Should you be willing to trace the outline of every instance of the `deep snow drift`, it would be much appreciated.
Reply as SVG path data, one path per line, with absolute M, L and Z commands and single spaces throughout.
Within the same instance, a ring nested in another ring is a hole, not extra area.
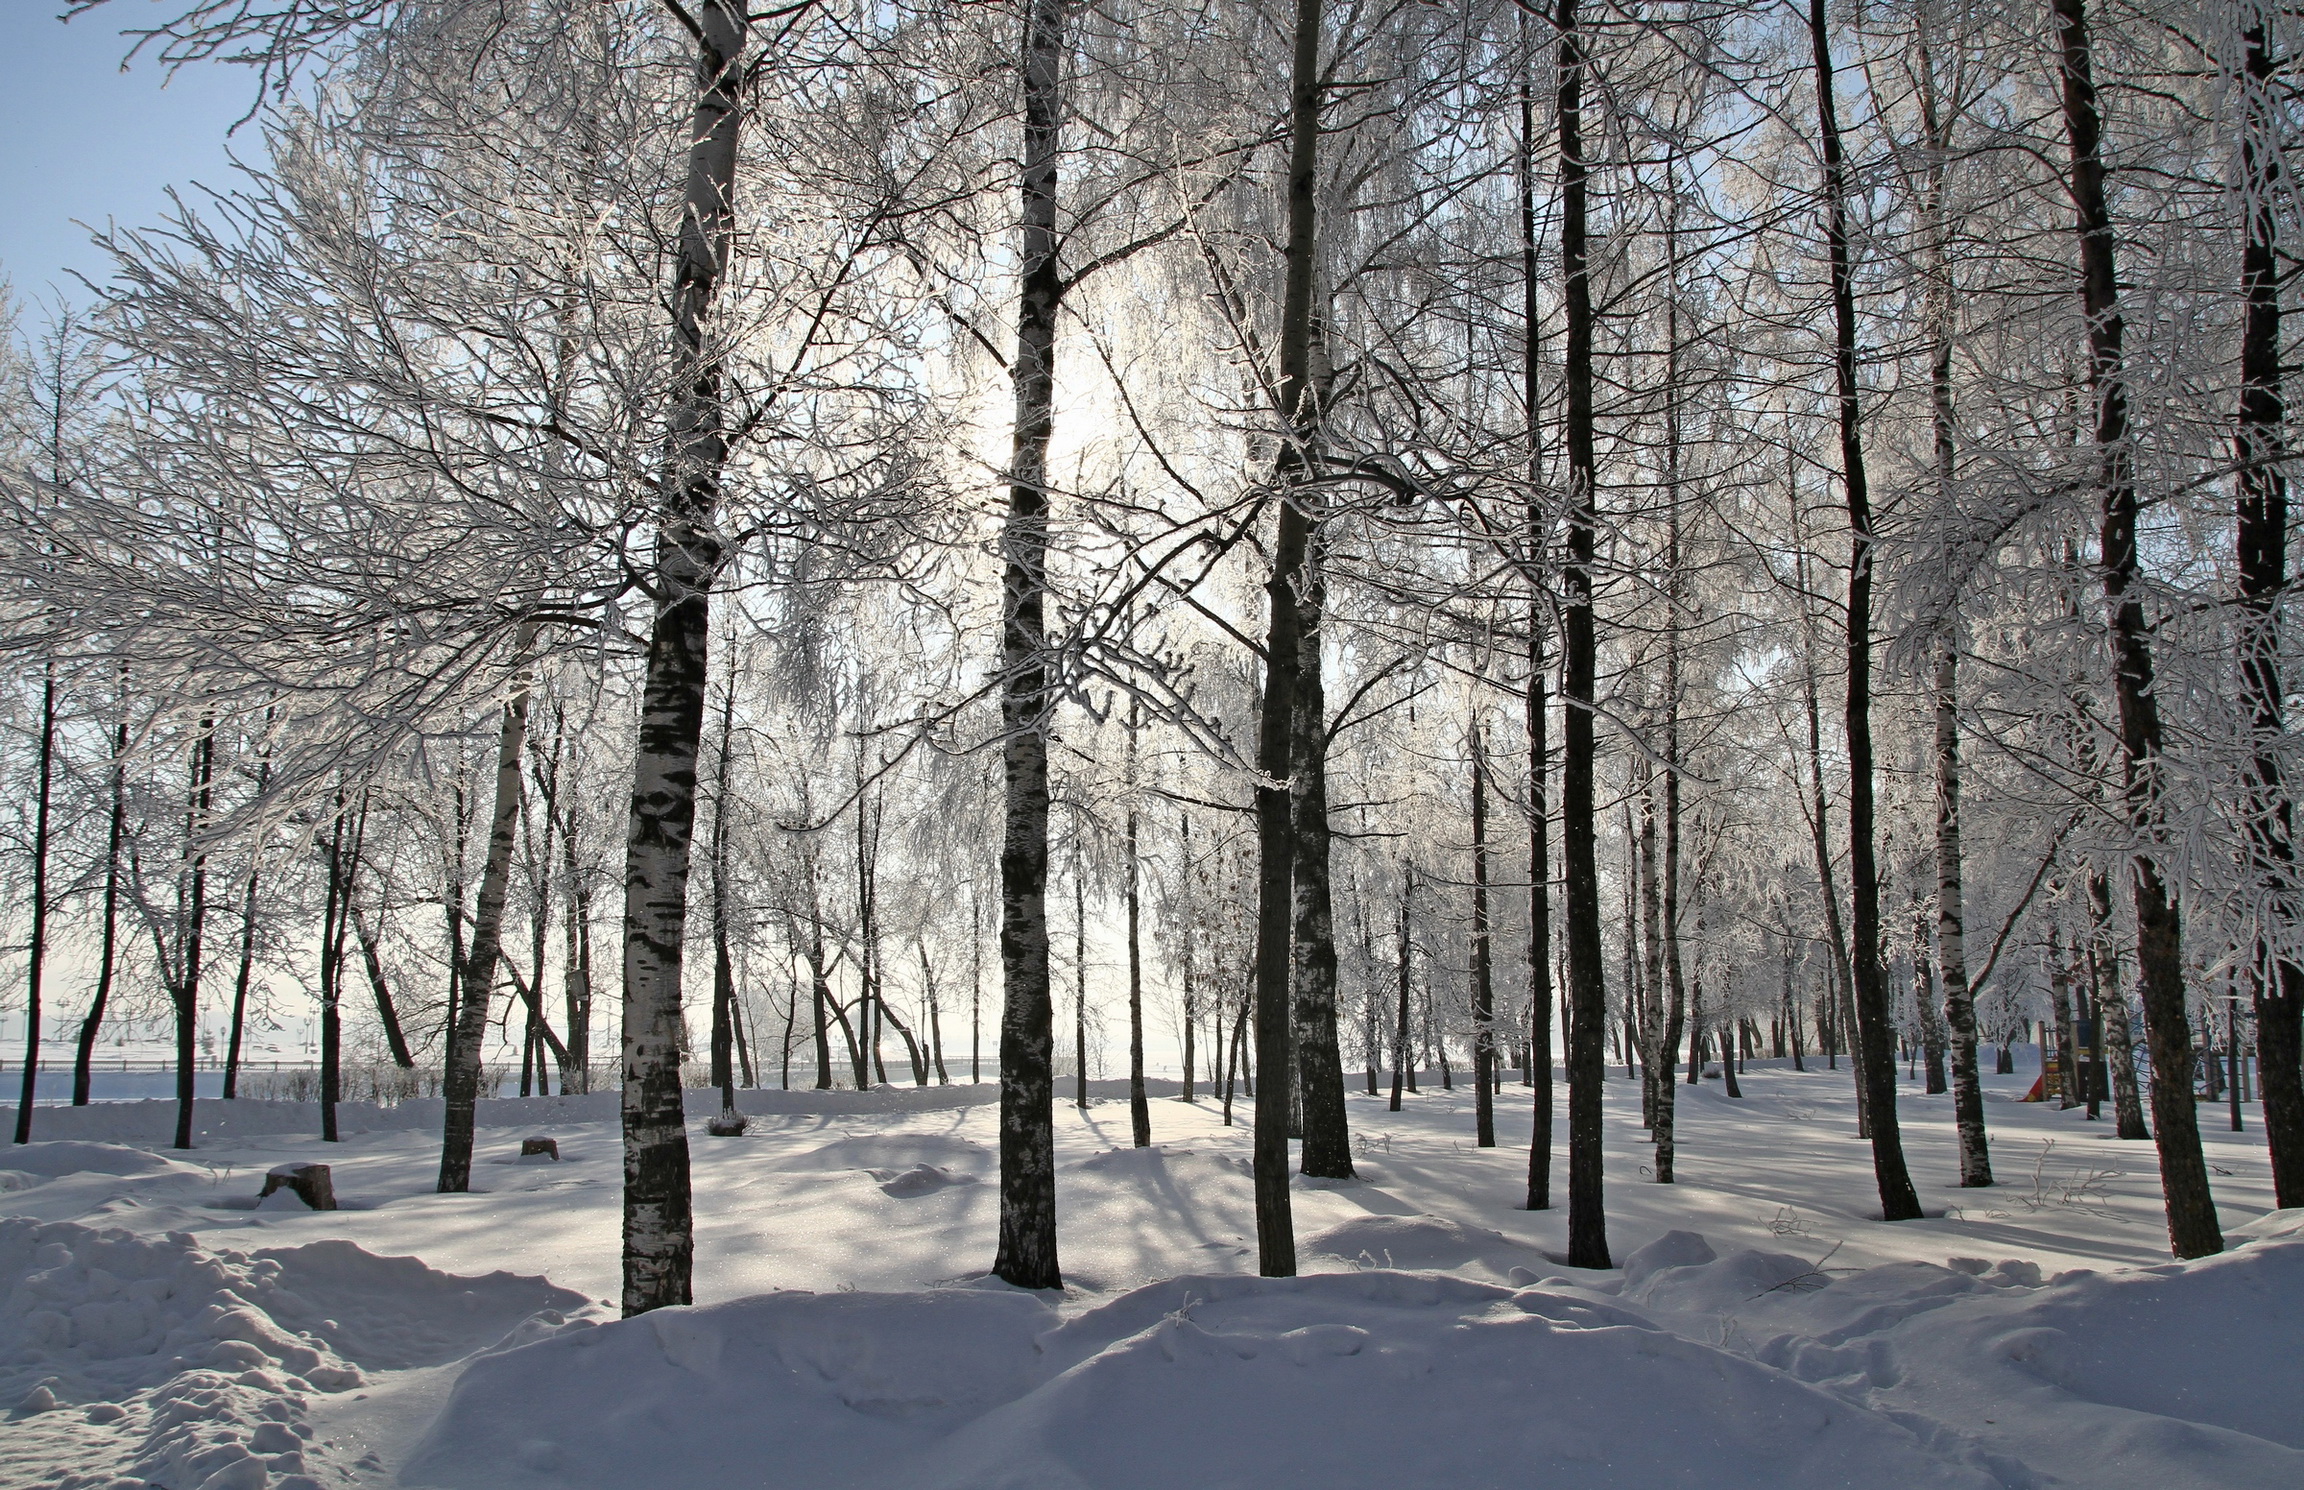
M 1609 1083 L 1611 1272 L 1574 1273 L 1556 1263 L 1565 1213 L 1517 1210 L 1528 1118 L 1506 1088 L 1500 1150 L 1473 1149 L 1465 1094 L 1414 1097 L 1400 1115 L 1354 1095 L 1361 1180 L 1298 1184 L 1299 1280 L 1255 1280 L 1245 1128 L 1223 1129 L 1209 1104 L 1156 1103 L 1156 1149 L 1126 1150 L 1124 1105 L 1058 1108 L 1064 1295 L 1042 1299 L 987 1282 L 997 1177 L 990 1089 L 744 1096 L 760 1116 L 742 1139 L 695 1137 L 700 1307 L 613 1320 L 618 1159 L 611 1096 L 485 1106 L 474 1195 L 431 1195 L 434 1136 L 390 1110 L 337 1146 L 279 1131 L 306 1114 L 282 1107 L 203 1115 L 210 1137 L 188 1155 L 155 1153 L 132 1107 L 39 1115 L 53 1142 L 0 1153 L 0 1485 L 279 1490 L 358 1484 L 450 1487 L 813 1485 L 1088 1487 L 1335 1485 L 2230 1487 L 2304 1484 L 2304 1212 L 2269 1214 L 2260 1135 L 2207 1135 L 2234 1251 L 2192 1264 L 2167 1264 L 2149 1145 L 2118 1144 L 2074 1114 L 1993 1101 L 1998 1190 L 1957 1192 L 1941 1099 L 1908 1099 L 1907 1138 L 1933 1219 L 1891 1227 L 1872 1219 L 1864 1147 L 1849 1134 L 1845 1073 L 1752 1072 L 1743 1101 L 1683 1088 L 1681 1184 L 1646 1183 L 1627 1082 Z M 250 1204 L 269 1164 L 313 1157 L 333 1164 L 343 1211 Z M 561 1162 L 517 1160 L 529 1132 L 558 1138 Z

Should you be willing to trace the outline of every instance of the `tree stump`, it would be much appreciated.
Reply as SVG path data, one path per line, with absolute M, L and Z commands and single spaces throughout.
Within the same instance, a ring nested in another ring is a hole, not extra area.
M 313 1211 L 330 1211 L 338 1208 L 333 1192 L 331 1172 L 329 1165 L 312 1162 L 294 1162 L 275 1166 L 268 1171 L 259 1201 L 284 1188 L 293 1191 Z
M 557 1162 L 560 1156 L 555 1138 L 538 1136 L 525 1138 L 521 1142 L 520 1157 L 525 1158 L 541 1155 Z
M 707 1131 L 709 1135 L 717 1137 L 741 1136 L 748 1128 L 748 1118 L 731 1108 L 708 1120 Z

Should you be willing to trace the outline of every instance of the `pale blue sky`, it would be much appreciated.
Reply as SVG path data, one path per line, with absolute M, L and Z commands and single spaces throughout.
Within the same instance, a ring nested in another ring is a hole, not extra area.
M 125 26 L 149 25 L 171 14 L 180 0 L 117 0 L 65 26 L 54 19 L 64 0 L 0 0 L 0 275 L 12 282 L 20 303 L 46 300 L 53 284 L 75 302 L 88 297 L 67 271 L 100 277 L 107 263 L 74 218 L 95 228 L 115 219 L 123 226 L 150 225 L 166 207 L 165 187 L 198 181 L 225 187 L 232 177 L 225 133 L 254 99 L 255 75 L 251 69 L 219 65 L 187 67 L 172 78 L 142 59 L 124 74 L 119 66 L 131 43 L 118 34 Z M 252 123 L 229 142 L 230 148 L 253 158 L 263 148 Z

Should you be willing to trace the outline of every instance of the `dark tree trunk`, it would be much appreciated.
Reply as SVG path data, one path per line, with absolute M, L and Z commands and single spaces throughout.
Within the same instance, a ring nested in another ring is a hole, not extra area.
M 1085 862 L 1075 848 L 1071 874 L 1075 904 L 1075 929 L 1073 962 L 1075 977 L 1075 1106 L 1084 1113 L 1089 1108 L 1088 1069 L 1086 1041 L 1085 997 L 1087 980 L 1087 965 L 1085 953 Z
M 1412 927 L 1411 922 L 1414 870 L 1412 865 L 1403 867 L 1403 879 L 1398 921 L 1397 954 L 1397 1010 L 1393 1051 L 1393 1071 L 1389 1108 L 1394 1113 L 1401 1110 L 1404 1083 L 1412 1089 L 1414 1056 L 1410 1043 L 1411 1035 L 1410 1025 L 1412 986 Z
M 48 935 L 48 872 L 51 798 L 57 720 L 55 667 L 52 660 L 44 668 L 36 773 L 27 982 L 26 1031 L 27 1046 L 13 1140 L 18 1144 L 30 1143 L 40 1061 L 43 985 Z
M 1562 839 L 1570 1005 L 1567 1051 L 1569 1150 L 1569 1265 L 1584 1268 L 1610 1268 L 1603 1194 L 1602 1087 L 1607 1011 L 1595 838 L 1594 725 L 1596 655 L 1592 568 L 1596 557 L 1597 499 L 1592 355 L 1593 315 L 1587 258 L 1587 174 L 1582 145 L 1582 87 L 1585 67 L 1576 0 L 1558 0 L 1556 24 L 1560 38 L 1557 124 L 1561 162 L 1561 243 L 1566 329 L 1564 373 L 1570 477 L 1567 566 L 1564 573 Z
M 1299 670 L 1291 747 L 1291 809 L 1294 831 L 1292 1036 L 1302 1137 L 1300 1168 L 1305 1175 L 1340 1179 L 1354 1176 L 1336 1010 L 1337 958 L 1334 941 L 1328 798 L 1326 788 L 1327 725 L 1321 654 L 1325 589 L 1320 527 L 1314 523 L 1308 539 L 1299 609 Z
M 1139 841 L 1139 817 L 1133 795 L 1136 774 L 1138 715 L 1132 702 L 1126 745 L 1128 782 L 1132 793 L 1125 819 L 1125 869 L 1124 890 L 1126 923 L 1129 1030 L 1129 1091 L 1132 1145 L 1139 1148 L 1148 1147 L 1152 1141 L 1145 1073 L 1142 979 Z
M 2190 1092 L 2193 1057 L 2182 966 L 2180 915 L 2151 848 L 2159 834 L 2162 735 L 2137 550 L 2138 503 L 2128 431 L 2114 237 L 2104 186 L 2100 123 L 2084 0 L 2052 0 L 2062 49 L 2063 109 L 2070 149 L 2070 191 L 2074 203 L 2089 346 L 2089 387 L 2093 398 L 2102 510 L 2100 557 L 2114 666 L 2125 797 L 2131 829 L 2140 839 L 2129 866 L 2138 942 L 2138 974 L 2153 1068 L 2153 1119 L 2173 1254 L 2182 1259 L 2224 1250 Z
M 808 954 L 811 977 L 813 1036 L 816 1070 L 815 1090 L 834 1089 L 829 1038 L 828 1014 L 835 1006 L 829 984 L 818 873 L 814 856 L 810 854 L 806 862 L 810 891 L 810 919 L 811 935 Z
M 1279 411 L 1289 433 L 1276 476 L 1281 497 L 1267 590 L 1268 621 L 1256 756 L 1259 869 L 1255 950 L 1256 1064 L 1266 1080 L 1255 1113 L 1253 1149 L 1259 1269 L 1262 1276 L 1295 1276 L 1296 1260 L 1289 1182 L 1288 1119 L 1291 1059 L 1291 943 L 1296 843 L 1290 790 L 1302 649 L 1301 606 L 1314 519 L 1305 482 L 1320 414 L 1311 366 L 1316 265 L 1318 139 L 1322 97 L 1320 62 L 1323 0 L 1296 0 L 1292 43 L 1284 280 L 1279 353 Z
M 320 1054 L 319 1095 L 322 1141 L 339 1142 L 336 1107 L 341 1095 L 341 1011 L 344 944 L 351 900 L 351 884 L 359 855 L 358 828 L 349 847 L 346 838 L 347 801 L 340 781 L 326 854 L 327 871 L 319 973 Z
M 172 1147 L 188 1150 L 192 1147 L 198 998 L 203 964 L 206 903 L 206 850 L 202 841 L 210 821 L 214 762 L 213 715 L 202 718 L 193 750 L 185 848 L 188 864 L 188 888 L 181 906 L 182 930 L 176 973 L 170 986 L 175 1017 L 177 1118 Z
M 1884 1220 L 1919 1219 L 1921 1208 L 1905 1162 L 1895 1108 L 1895 1085 L 1885 972 L 1880 961 L 1879 878 L 1875 857 L 1874 774 L 1870 716 L 1871 600 L 1875 546 L 1861 436 L 1861 407 L 1856 362 L 1856 325 L 1846 213 L 1846 189 L 1824 0 L 1811 0 L 1809 13 L 1824 167 L 1841 452 L 1851 544 L 1847 605 L 1847 657 L 1846 743 L 1849 756 L 1849 823 L 1852 939 L 1850 964 L 1858 1059 Z
M 2287 500 L 2283 468 L 2285 408 L 2280 349 L 2275 72 L 2264 9 L 2250 6 L 2242 33 L 2244 64 L 2240 166 L 2244 223 L 2242 286 L 2245 309 L 2241 349 L 2242 384 L 2235 455 L 2239 466 L 2237 538 L 2241 616 L 2241 677 L 2255 739 L 2250 766 L 2250 847 L 2274 918 L 2291 925 L 2298 916 L 2292 802 L 2274 747 L 2286 730 L 2278 642 L 2286 580 Z M 2277 1207 L 2304 1207 L 2304 965 L 2265 946 L 2257 962 L 2271 962 L 2270 977 L 2258 977 L 2254 997 L 2263 1105 Z
M 1531 1029 L 1527 1071 L 1533 1090 L 1534 1127 L 1531 1140 L 1526 1209 L 1550 1209 L 1554 1102 L 1552 1083 L 1553 1034 L 1549 876 L 1546 708 L 1539 604 L 1531 602 L 1529 617 L 1529 672 L 1526 696 L 1526 728 L 1529 742 L 1528 977 Z
M 569 1077 L 564 1082 L 564 1092 L 572 1080 L 576 1092 L 590 1093 L 590 1030 L 592 1019 L 591 893 L 583 878 L 577 848 L 578 809 L 573 799 L 565 803 L 561 832 L 564 899 L 564 983 Z
M 112 742 L 106 863 L 102 904 L 102 926 L 97 983 L 80 1028 L 74 1069 L 73 1106 L 87 1105 L 91 1098 L 93 1056 L 112 989 L 117 963 L 118 896 L 121 846 L 125 827 L 126 803 L 123 760 L 128 744 L 126 669 L 123 665 L 120 710 Z M 223 1091 L 227 1098 L 236 1096 L 236 1076 L 248 977 L 247 959 L 253 927 L 255 867 L 250 870 L 249 919 L 245 925 L 242 969 L 236 994 Z M 259 768 L 259 795 L 263 791 L 269 761 Z
M 1471 967 L 1476 1136 L 1476 1147 L 1495 1147 L 1493 1090 L 1497 1059 L 1494 1031 L 1494 994 L 1489 917 L 1486 768 L 1482 726 L 1476 717 L 1469 738 L 1472 773 L 1471 827 L 1473 868 L 1471 934 Z
M 732 804 L 731 792 L 734 688 L 733 636 L 731 632 L 728 649 L 730 654 L 724 685 L 713 793 L 713 825 L 709 851 L 713 876 L 711 922 L 713 961 L 713 998 L 710 1043 L 711 1080 L 722 1096 L 721 1119 L 724 1124 L 735 1121 L 735 1064 L 736 1014 L 730 931 L 727 823 Z M 541 956 L 536 963 L 541 977 Z
M 487 1034 L 490 1002 L 501 958 L 501 938 L 510 867 L 522 797 L 522 763 L 530 689 L 527 653 L 534 637 L 525 628 L 516 641 L 513 692 L 501 711 L 497 763 L 485 860 L 463 969 L 458 981 L 461 992 L 444 1080 L 444 1126 L 441 1167 L 436 1189 L 442 1194 L 468 1191 L 484 1042 Z

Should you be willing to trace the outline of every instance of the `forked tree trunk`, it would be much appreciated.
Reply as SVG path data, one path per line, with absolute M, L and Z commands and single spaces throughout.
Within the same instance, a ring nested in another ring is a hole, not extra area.
M 2153 1122 L 2173 1253 L 2181 1259 L 2224 1250 L 2191 1095 L 2193 1052 L 2186 1005 L 2179 913 L 2152 849 L 2160 829 L 2162 735 L 2137 550 L 2138 502 L 2127 423 L 2121 318 L 2112 223 L 2105 195 L 2101 131 L 2084 0 L 2052 0 L 2062 52 L 2062 101 L 2070 151 L 2069 187 L 2075 208 L 2083 304 L 2087 320 L 2102 517 L 2099 558 L 2108 614 L 2127 813 L 2138 842 L 2129 867 L 2138 942 L 2138 974 L 2153 1068 Z
M 1264 1276 L 1295 1276 L 1296 1259 L 1290 1191 L 1288 1133 L 1291 1057 L 1291 944 L 1296 840 L 1290 788 L 1302 652 L 1302 605 L 1314 515 L 1304 486 L 1320 413 L 1312 371 L 1314 289 L 1317 269 L 1317 168 L 1323 81 L 1319 73 L 1323 20 L 1322 0 L 1296 0 L 1291 61 L 1284 287 L 1281 310 L 1278 391 L 1288 437 L 1275 475 L 1281 498 L 1266 593 L 1268 616 L 1257 745 L 1258 894 L 1254 960 L 1257 1068 L 1266 1080 L 1255 1111 L 1253 1146 L 1259 1273 Z
M 531 686 L 532 629 L 523 628 L 515 640 L 513 689 L 501 711 L 496 771 L 486 851 L 465 959 L 458 981 L 461 990 L 443 1084 L 444 1122 L 441 1165 L 436 1188 L 441 1193 L 463 1193 L 469 1189 L 476 1110 L 491 998 L 501 957 L 502 927 L 522 795 L 522 764 Z
M 1852 941 L 1849 955 L 1857 1044 L 1856 1057 L 1885 1221 L 1916 1219 L 1923 1213 L 1903 1155 L 1895 1106 L 1895 1076 L 1885 972 L 1880 959 L 1879 879 L 1875 854 L 1874 773 L 1870 715 L 1871 593 L 1876 549 L 1861 436 L 1861 414 L 1844 165 L 1834 95 L 1825 0 L 1810 0 L 1809 18 L 1824 169 L 1842 471 L 1851 539 L 1847 608 L 1847 696 L 1845 723 L 1849 768 L 1849 822 Z
M 1582 143 L 1582 89 L 1585 67 L 1576 0 L 1558 0 L 1555 22 L 1559 36 L 1557 124 L 1561 162 L 1561 247 L 1566 329 L 1564 373 L 1569 464 L 1568 562 L 1564 572 L 1562 832 L 1569 994 L 1566 1071 L 1569 1088 L 1569 1266 L 1610 1268 L 1603 1194 L 1602 1085 L 1607 1008 L 1596 853 L 1594 750 L 1596 655 L 1592 568 L 1596 559 L 1597 501 L 1592 350 L 1593 314 L 1587 257 L 1587 172 Z
M 1057 1247 L 1053 1122 L 1053 1012 L 1046 899 L 1048 863 L 1048 715 L 1052 707 L 1045 649 L 1048 527 L 1047 458 L 1053 427 L 1055 327 L 1064 287 L 1055 217 L 1067 11 L 1061 0 L 1024 0 L 1021 79 L 1024 120 L 1020 197 L 1020 290 L 1012 381 L 1015 409 L 1007 510 L 1002 531 L 1002 702 L 1005 780 L 1000 941 L 1003 987 L 1000 1045 L 1000 1218 L 994 1274 L 1011 1285 L 1038 1289 L 1062 1286 Z

